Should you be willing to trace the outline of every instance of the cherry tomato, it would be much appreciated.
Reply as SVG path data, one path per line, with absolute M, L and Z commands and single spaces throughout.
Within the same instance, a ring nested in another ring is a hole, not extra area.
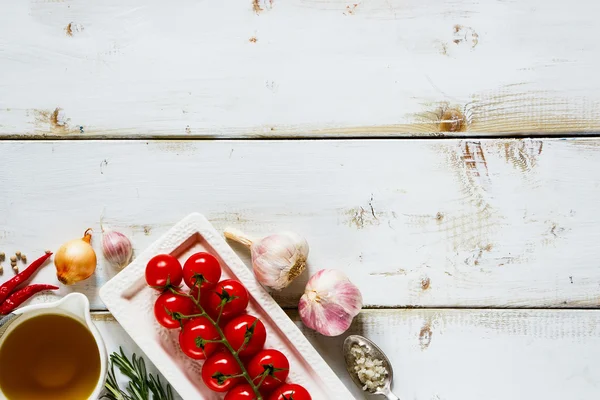
M 151 259 L 146 266 L 145 275 L 146 281 L 148 285 L 158 290 L 164 290 L 167 286 L 178 287 L 181 283 L 183 274 L 181 265 L 177 259 L 169 254 L 159 254 Z
M 229 378 L 226 376 L 241 374 L 241 369 L 233 356 L 228 352 L 216 352 L 203 363 L 201 375 L 204 382 L 208 388 L 216 392 L 226 392 L 242 381 L 243 377 Z
M 296 384 L 285 384 L 276 389 L 269 399 L 270 400 L 312 400 L 311 396 L 305 388 L 300 385 Z
M 263 392 L 267 393 L 285 383 L 285 379 L 288 377 L 289 371 L 289 361 L 280 351 L 273 349 L 267 349 L 261 351 L 249 361 L 247 370 L 254 383 L 258 385 L 262 379 L 262 383 L 259 388 Z
M 249 299 L 248 293 L 244 286 L 239 281 L 231 279 L 227 279 L 220 282 L 216 285 L 215 289 L 210 292 L 207 298 L 207 312 L 216 318 L 219 314 L 221 306 L 222 305 L 222 310 L 221 319 L 228 319 L 243 312 L 247 307 Z
M 203 282 L 200 289 L 211 289 L 218 283 L 221 276 L 221 268 L 217 259 L 209 253 L 203 252 L 198 252 L 188 258 L 183 267 L 183 278 L 186 285 L 190 288 L 196 288 L 196 280 L 201 278 Z
M 172 313 L 177 312 L 186 315 L 191 315 L 196 313 L 197 311 L 196 307 L 193 301 L 187 297 L 175 294 L 170 291 L 167 291 L 160 295 L 156 301 L 154 307 L 154 313 L 157 321 L 163 326 L 170 329 L 179 328 L 181 324 L 179 321 L 173 318 Z
M 225 336 L 234 350 L 238 351 L 239 355 L 243 357 L 251 356 L 257 353 L 263 348 L 266 338 L 266 331 L 264 325 L 260 320 L 253 316 L 247 314 L 236 317 L 225 325 L 224 332 Z M 248 338 L 248 342 L 244 345 L 244 341 Z
M 193 359 L 199 360 L 204 359 L 213 354 L 218 347 L 220 343 L 205 342 L 203 341 L 212 340 L 216 340 L 220 338 L 219 334 L 215 327 L 211 324 L 207 318 L 203 317 L 197 317 L 185 322 L 180 332 L 179 339 L 180 347 L 187 356 Z
M 249 384 L 243 384 L 236 386 L 230 390 L 224 398 L 224 400 L 255 400 L 256 396 L 254 392 Z

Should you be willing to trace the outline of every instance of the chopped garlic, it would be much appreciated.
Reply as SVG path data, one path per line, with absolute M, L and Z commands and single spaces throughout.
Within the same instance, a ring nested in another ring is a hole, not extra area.
M 383 361 L 381 360 L 370 357 L 363 346 L 355 345 L 351 349 L 351 353 L 354 358 L 354 369 L 360 382 L 364 385 L 362 389 L 365 391 L 373 392 L 383 387 L 388 371 L 383 365 Z

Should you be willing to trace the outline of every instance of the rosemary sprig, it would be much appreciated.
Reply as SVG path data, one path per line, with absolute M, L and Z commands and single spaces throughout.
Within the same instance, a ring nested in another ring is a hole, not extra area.
M 125 354 L 120 347 L 120 353 L 115 352 L 110 355 L 111 365 L 105 385 L 107 392 L 101 399 L 116 400 L 174 400 L 174 397 L 171 386 L 167 383 L 165 388 L 159 377 L 147 373 L 144 359 L 133 354 L 130 361 Z M 130 381 L 125 391 L 120 388 L 114 372 L 115 365 Z

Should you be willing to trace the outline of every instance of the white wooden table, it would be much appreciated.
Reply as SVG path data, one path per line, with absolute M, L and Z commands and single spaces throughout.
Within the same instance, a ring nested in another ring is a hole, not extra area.
M 599 2 L 588 0 L 455 1 L 429 0 L 251 0 L 166 2 L 155 0 L 39 0 L 0 3 L 0 252 L 24 251 L 30 259 L 69 240 L 104 222 L 129 235 L 139 252 L 190 211 L 203 212 L 219 230 L 231 225 L 258 236 L 289 228 L 304 234 L 311 245 L 309 273 L 324 268 L 340 268 L 361 288 L 366 306 L 348 333 L 362 333 L 381 345 L 393 360 L 396 394 L 410 400 L 597 399 L 600 391 L 600 183 L 600 83 Z M 137 349 L 99 301 L 98 288 L 118 272 L 100 258 L 96 274 L 87 281 L 61 289 L 59 296 L 75 290 L 88 295 L 98 324 L 112 351 L 122 344 L 129 353 Z M 307 337 L 348 384 L 339 350 L 343 338 L 325 338 L 305 329 Z M 275 297 L 301 327 L 295 308 L 308 274 Z M 36 282 L 57 282 L 52 266 L 35 276 Z M 14 275 L 7 264 L 0 283 Z M 92 243 L 100 253 L 99 234 Z

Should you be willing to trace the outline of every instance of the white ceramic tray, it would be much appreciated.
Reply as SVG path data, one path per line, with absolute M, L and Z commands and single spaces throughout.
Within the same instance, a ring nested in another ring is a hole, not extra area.
M 209 252 L 219 259 L 223 270 L 222 279 L 235 278 L 242 282 L 250 294 L 248 313 L 260 317 L 267 330 L 267 340 L 265 347 L 278 349 L 286 355 L 291 363 L 288 381 L 303 385 L 308 389 L 314 400 L 346 400 L 354 398 L 335 374 L 295 325 L 268 293 L 256 280 L 250 271 L 206 218 L 195 212 L 183 219 L 141 254 L 127 267 L 100 289 L 100 296 L 107 308 L 175 389 L 185 399 L 197 399 L 216 400 L 224 397 L 209 390 L 202 381 L 200 374 L 202 362 L 189 359 L 179 349 L 178 338 L 179 330 L 167 330 L 154 320 L 153 305 L 158 295 L 156 291 L 146 286 L 144 280 L 144 272 L 147 262 L 154 256 L 161 253 L 170 253 L 179 259 L 182 265 L 191 254 L 200 251 Z

